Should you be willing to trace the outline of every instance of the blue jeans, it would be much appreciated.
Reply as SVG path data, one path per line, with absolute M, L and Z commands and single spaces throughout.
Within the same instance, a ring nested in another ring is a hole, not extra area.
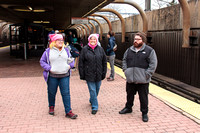
M 56 78 L 49 76 L 47 83 L 48 87 L 47 86 L 48 92 L 48 97 L 49 107 L 51 106 L 55 106 L 55 98 L 57 91 L 58 86 L 59 86 L 62 97 L 62 98 L 64 105 L 66 114 L 67 112 L 68 114 L 71 109 L 70 91 L 69 88 L 69 76 L 67 77 L 60 78 Z
M 87 83 L 90 95 L 90 100 L 89 100 L 92 105 L 92 110 L 98 110 L 98 102 L 97 98 L 101 84 L 101 81 L 95 82 L 93 82 L 87 81 Z

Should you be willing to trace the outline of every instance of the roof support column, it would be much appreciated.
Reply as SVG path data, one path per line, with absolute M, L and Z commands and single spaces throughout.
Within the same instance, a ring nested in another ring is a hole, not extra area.
M 112 27 L 111 23 L 108 18 L 102 15 L 97 14 L 93 14 L 90 16 L 93 16 L 102 17 L 107 23 L 109 27 L 109 30 L 112 31 Z
M 91 24 L 93 28 L 93 33 L 96 33 L 96 28 L 94 24 L 89 21 L 90 25 Z
M 91 29 L 89 25 L 87 24 L 85 24 L 87 27 L 89 31 L 89 36 L 91 33 Z
M 132 0 L 115 0 L 114 3 L 128 4 L 131 5 L 136 8 L 139 12 L 142 18 L 143 22 L 143 32 L 147 33 L 148 29 L 148 23 L 146 14 L 140 6 Z
M 125 42 L 125 20 L 124 19 L 121 15 L 121 14 L 116 11 L 112 9 L 102 9 L 97 12 L 111 12 L 118 16 L 121 22 L 122 36 L 122 43 Z
M 181 6 L 183 13 L 183 38 L 182 47 L 185 48 L 189 47 L 190 46 L 189 43 L 190 26 L 190 22 L 191 18 L 190 17 L 190 13 L 189 6 L 187 0 L 179 0 L 179 2 Z

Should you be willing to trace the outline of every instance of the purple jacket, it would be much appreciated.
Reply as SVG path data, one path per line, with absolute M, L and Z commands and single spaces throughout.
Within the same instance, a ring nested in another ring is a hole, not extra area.
M 45 81 L 47 82 L 49 74 L 49 72 L 51 68 L 50 64 L 49 57 L 50 48 L 47 48 L 44 52 L 40 60 L 40 64 L 43 69 L 44 69 L 43 74 Z M 66 47 L 65 49 L 67 53 L 68 57 L 71 57 L 71 55 L 68 49 Z M 73 62 L 69 64 L 72 69 L 74 66 L 74 60 Z

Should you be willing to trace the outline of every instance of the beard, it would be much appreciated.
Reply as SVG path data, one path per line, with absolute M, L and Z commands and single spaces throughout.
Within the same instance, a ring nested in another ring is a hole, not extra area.
M 134 47 L 136 48 L 140 48 L 143 44 L 143 42 L 140 43 L 134 42 Z

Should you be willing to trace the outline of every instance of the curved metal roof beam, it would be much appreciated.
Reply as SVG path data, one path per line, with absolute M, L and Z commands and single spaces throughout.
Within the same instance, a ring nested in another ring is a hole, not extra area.
M 84 36 L 87 40 L 87 32 L 85 28 L 85 26 L 84 28 L 81 24 L 77 24 L 77 27 L 81 28 L 83 34 L 83 38 Z
M 96 33 L 96 28 L 94 24 L 89 21 L 90 25 L 91 24 L 93 28 L 93 33 Z
M 73 25 L 72 27 L 76 27 L 80 29 L 82 33 L 83 34 L 79 34 L 83 36 L 84 36 L 84 28 L 83 30 L 82 26 L 80 26 L 76 24 L 77 25 Z
M 0 27 L 0 38 L 2 34 L 2 32 L 6 27 L 8 24 L 8 23 L 4 24 Z
M 75 29 L 77 32 L 77 37 L 80 37 L 80 30 L 76 27 L 71 27 L 68 29 Z
M 78 27 L 77 25 L 76 29 L 77 27 L 80 31 L 79 37 L 82 38 L 84 35 L 84 31 L 82 27 Z
M 80 37 L 80 29 L 76 27 L 73 27 L 76 29 L 77 33 L 77 37 Z
M 1 26 L 2 30 L 9 24 L 7 23 L 5 24 L 4 24 Z
M 84 25 L 87 26 L 89 31 L 89 36 L 91 33 L 91 29 L 89 25 L 87 24 Z
M 80 24 L 83 28 L 84 26 L 84 28 L 86 32 L 86 37 L 88 34 L 87 35 L 88 31 L 90 33 L 87 29 L 85 25 L 84 24 Z
M 181 6 L 183 13 L 183 38 L 182 47 L 185 48 L 190 47 L 189 42 L 190 27 L 190 23 L 191 19 L 190 14 L 189 4 L 188 4 L 187 0 L 178 0 Z
M 143 22 L 143 32 L 147 33 L 148 29 L 148 22 L 146 14 L 143 10 L 137 3 L 132 0 L 116 0 L 112 3 L 116 3 L 127 4 L 131 5 L 136 8 L 139 12 L 142 18 Z
M 96 19 L 92 18 L 88 18 L 88 20 L 92 20 L 97 22 L 99 24 L 100 30 L 100 40 L 102 40 L 103 29 L 101 23 Z
M 77 24 L 83 27 L 85 31 L 85 39 L 87 39 L 87 34 L 88 36 L 87 31 L 87 27 L 86 29 L 85 25 L 81 24 Z
M 121 14 L 116 11 L 112 9 L 101 9 L 97 12 L 111 12 L 118 16 L 121 22 L 122 36 L 122 43 L 125 42 L 125 21 L 123 17 L 122 18 Z
M 94 16 L 101 17 L 106 21 L 109 27 L 109 30 L 112 31 L 112 27 L 111 23 L 108 18 L 102 15 L 97 14 L 93 14 L 89 16 Z
M 74 26 L 76 25 L 74 25 L 69 28 L 72 29 L 72 28 L 76 29 L 77 33 L 77 36 L 80 37 L 80 31 L 82 31 L 78 28 Z

